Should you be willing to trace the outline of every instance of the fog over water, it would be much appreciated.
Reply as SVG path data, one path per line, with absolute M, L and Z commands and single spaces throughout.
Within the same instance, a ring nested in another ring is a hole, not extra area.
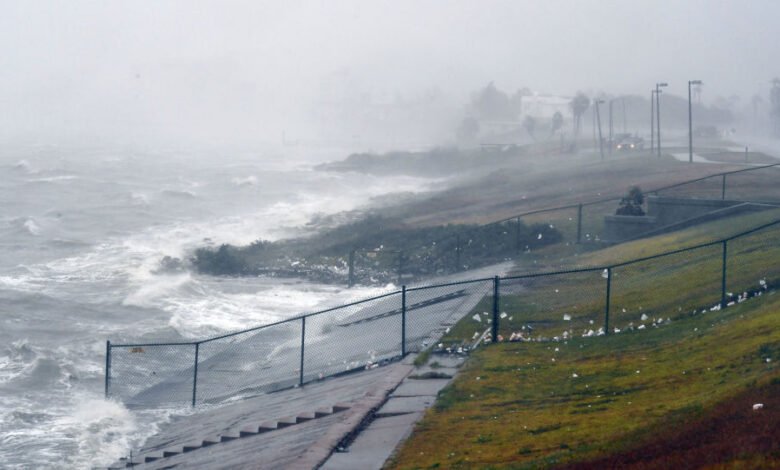
M 0 1 L 0 342 L 0 465 L 22 468 L 85 468 L 112 462 L 149 435 L 173 413 L 191 413 L 188 409 L 133 411 L 103 397 L 105 341 L 201 338 L 372 295 L 389 287 L 346 288 L 292 280 L 216 278 L 188 273 L 162 274 L 156 271 L 162 256 L 186 257 L 196 246 L 284 238 L 298 233 L 314 216 L 360 208 L 374 197 L 398 191 L 421 192 L 437 187 L 439 180 L 407 176 L 388 177 L 317 172 L 311 164 L 343 158 L 355 151 L 421 148 L 452 144 L 474 92 L 491 82 L 511 95 L 526 87 L 533 93 L 569 97 L 578 92 L 646 96 L 657 81 L 668 81 L 670 94 L 685 96 L 687 79 L 703 79 L 702 105 L 729 105 L 737 116 L 748 115 L 753 95 L 767 99 L 771 79 L 780 75 L 776 21 L 780 16 L 780 3 L 771 1 L 485 1 L 187 2 Z

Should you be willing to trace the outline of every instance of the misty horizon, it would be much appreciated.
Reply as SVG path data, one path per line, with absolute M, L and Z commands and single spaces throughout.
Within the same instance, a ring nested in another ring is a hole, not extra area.
M 340 2 L 336 3 L 206 2 L 194 8 L 189 2 L 162 3 L 6 2 L 0 29 L 3 63 L 0 73 L 0 137 L 7 141 L 57 142 L 99 138 L 103 142 L 277 143 L 285 139 L 324 139 L 337 133 L 341 142 L 362 139 L 360 105 L 417 104 L 409 113 L 420 115 L 413 133 L 405 126 L 383 130 L 399 141 L 450 141 L 472 94 L 492 82 L 509 95 L 525 88 L 537 93 L 564 96 L 577 94 L 645 97 L 658 80 L 670 83 L 666 93 L 685 98 L 687 79 L 703 79 L 702 104 L 731 103 L 737 111 L 747 109 L 756 95 L 767 101 L 770 82 L 780 71 L 768 58 L 780 56 L 773 32 L 780 5 L 773 2 L 566 2 Z M 323 106 L 342 106 L 342 115 L 322 115 Z

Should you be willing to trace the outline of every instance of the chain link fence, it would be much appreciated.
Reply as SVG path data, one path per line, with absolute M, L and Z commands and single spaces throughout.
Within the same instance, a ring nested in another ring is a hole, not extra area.
M 107 343 L 105 393 L 132 406 L 219 402 L 232 397 L 257 394 L 300 385 L 323 378 L 372 367 L 433 346 L 453 328 L 464 340 L 477 340 L 482 334 L 500 340 L 560 340 L 575 336 L 596 336 L 663 325 L 683 315 L 725 307 L 762 293 L 780 282 L 780 220 L 721 240 L 617 264 L 567 271 L 475 280 L 402 289 L 384 295 L 258 327 L 194 342 L 127 344 Z M 518 245 L 519 217 L 495 223 L 488 232 L 495 241 L 497 249 L 466 235 L 452 243 L 431 244 L 431 250 L 442 250 L 453 257 L 453 263 L 462 269 L 474 262 L 468 250 L 498 254 L 523 251 L 526 247 Z M 554 209 L 555 221 L 566 240 L 599 238 L 599 227 L 582 221 L 593 219 L 587 211 L 599 214 L 605 201 Z M 776 166 L 756 168 L 762 171 L 780 171 Z M 403 264 L 403 253 L 389 253 Z M 723 178 L 733 177 L 746 171 L 719 175 Z

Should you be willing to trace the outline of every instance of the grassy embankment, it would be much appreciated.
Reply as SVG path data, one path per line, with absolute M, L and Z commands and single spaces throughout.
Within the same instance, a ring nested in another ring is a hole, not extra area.
M 627 288 L 613 290 L 613 311 L 620 312 L 614 321 L 624 332 L 606 337 L 582 338 L 582 326 L 561 320 L 564 314 L 577 315 L 572 306 L 595 296 L 588 292 L 592 285 L 573 285 L 570 279 L 547 285 L 523 286 L 524 292 L 502 296 L 501 309 L 514 319 L 501 325 L 504 332 L 529 322 L 536 322 L 538 330 L 574 332 L 568 341 L 507 343 L 484 348 L 474 354 L 453 384 L 444 390 L 389 468 L 540 468 L 601 459 L 592 469 L 635 460 L 636 466 L 656 458 L 647 468 L 679 468 L 689 456 L 707 459 L 757 466 L 780 465 L 780 430 L 772 410 L 735 409 L 727 404 L 772 400 L 780 387 L 777 363 L 780 359 L 780 301 L 771 288 L 762 295 L 726 309 L 701 313 L 701 307 L 715 305 L 719 297 L 720 253 L 718 249 L 704 257 L 669 260 L 637 269 L 615 285 Z M 777 210 L 722 222 L 583 255 L 578 263 L 601 264 L 686 246 L 729 235 L 778 216 Z M 779 227 L 730 244 L 729 291 L 758 286 L 761 278 L 774 285 L 780 277 Z M 452 330 L 450 339 L 470 338 L 475 328 L 474 321 L 467 317 Z M 712 440 L 701 441 L 703 431 L 722 428 Z M 629 322 L 647 325 L 643 330 L 625 331 Z M 603 303 L 593 316 L 597 326 L 603 319 Z M 661 455 L 660 442 L 678 449 Z M 654 328 L 653 317 L 672 319 Z M 743 426 L 750 419 L 757 420 L 754 427 Z M 714 446 L 712 452 L 701 452 L 707 446 Z M 559 294 L 563 300 L 549 301 Z

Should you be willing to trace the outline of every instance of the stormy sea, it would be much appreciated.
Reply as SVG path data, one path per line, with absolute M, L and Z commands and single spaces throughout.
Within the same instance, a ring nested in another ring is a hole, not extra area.
M 382 178 L 348 173 L 328 173 L 311 170 L 311 162 L 342 157 L 346 154 L 312 153 L 303 149 L 254 152 L 140 151 L 30 145 L 0 150 L 0 439 L 0 461 L 5 468 L 85 468 L 110 464 L 157 430 L 171 415 L 196 412 L 187 407 L 133 410 L 103 396 L 106 342 L 171 341 L 199 338 L 254 326 L 374 294 L 382 288 L 323 285 L 292 279 L 208 277 L 186 271 L 160 272 L 160 260 L 166 256 L 185 258 L 196 246 L 247 243 L 260 238 L 272 240 L 295 235 L 314 217 L 359 208 L 373 197 L 392 192 L 424 190 L 428 181 L 409 177 Z

